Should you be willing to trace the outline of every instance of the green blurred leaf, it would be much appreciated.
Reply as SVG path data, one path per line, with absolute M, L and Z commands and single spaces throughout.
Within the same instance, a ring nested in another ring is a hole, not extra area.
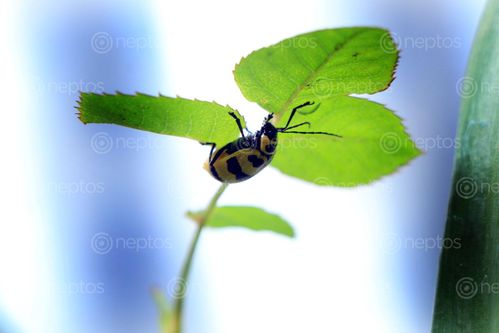
M 172 331 L 171 326 L 172 328 L 172 323 L 173 317 L 172 308 L 164 294 L 159 288 L 153 288 L 152 293 L 156 306 L 159 312 L 160 318 L 160 323 L 161 333 L 167 333 Z
M 339 138 L 324 135 L 280 134 L 279 139 L 278 151 L 271 165 L 285 173 L 320 185 L 353 186 L 369 182 L 384 175 L 390 174 L 400 166 L 406 163 L 420 153 L 410 138 L 405 132 L 399 118 L 382 105 L 363 99 L 346 96 L 339 96 L 335 98 L 322 101 L 315 112 L 305 115 L 299 114 L 295 115 L 296 123 L 308 120 L 311 124 L 310 128 L 303 127 L 303 131 L 324 131 L 333 133 L 343 136 Z M 281 119 L 282 127 L 287 119 Z
M 239 136 L 239 131 L 232 118 L 227 112 L 234 112 L 242 118 L 237 111 L 227 106 L 223 106 L 213 102 L 186 99 L 178 97 L 174 98 L 162 96 L 151 96 L 142 94 L 130 95 L 119 94 L 114 95 L 89 93 L 81 93 L 79 103 L 80 118 L 83 123 L 110 123 L 152 132 L 189 138 L 202 142 L 214 142 L 221 145 L 233 140 Z M 242 121 L 244 127 L 244 118 Z
M 206 226 L 215 228 L 232 227 L 241 227 L 257 231 L 270 231 L 290 237 L 294 237 L 294 231 L 290 224 L 278 215 L 267 212 L 262 209 L 256 207 L 240 206 L 223 206 L 221 207 L 216 207 L 213 211 L 206 223 Z M 202 211 L 196 212 L 188 212 L 187 216 L 196 221 L 198 221 Z
M 257 50 L 241 60 L 234 70 L 235 79 L 244 95 L 248 100 L 256 102 L 270 112 L 283 114 L 295 106 L 309 100 L 318 102 L 336 95 L 345 95 L 355 93 L 374 93 L 386 89 L 393 79 L 393 74 L 398 57 L 398 52 L 387 30 L 376 28 L 360 27 L 322 30 L 304 34 L 284 40 L 274 45 Z
M 456 148 L 453 181 L 444 240 L 455 246 L 444 246 L 441 254 L 432 333 L 499 333 L 499 267 L 498 263 L 499 225 L 499 98 L 499 0 L 490 0 L 484 10 L 473 44 L 466 75 L 457 82 L 456 88 L 462 99 L 457 139 L 460 145 Z

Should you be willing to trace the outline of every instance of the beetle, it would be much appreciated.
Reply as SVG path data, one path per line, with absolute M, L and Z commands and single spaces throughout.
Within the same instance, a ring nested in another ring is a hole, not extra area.
M 273 113 L 269 114 L 264 120 L 262 127 L 256 133 L 244 134 L 242 125 L 240 120 L 235 113 L 229 112 L 229 116 L 233 117 L 240 131 L 241 137 L 216 150 L 216 144 L 208 142 L 203 144 L 212 146 L 208 160 L 205 162 L 204 167 L 213 177 L 221 182 L 228 183 L 235 183 L 244 181 L 254 176 L 269 164 L 272 160 L 275 154 L 278 141 L 278 133 L 312 134 L 327 135 L 342 138 L 338 134 L 323 132 L 312 132 L 290 131 L 292 129 L 305 125 L 311 126 L 309 122 L 303 122 L 297 125 L 289 126 L 294 116 L 299 109 L 315 103 L 309 101 L 293 108 L 289 118 L 285 126 L 281 128 L 277 128 L 270 122 L 273 118 Z

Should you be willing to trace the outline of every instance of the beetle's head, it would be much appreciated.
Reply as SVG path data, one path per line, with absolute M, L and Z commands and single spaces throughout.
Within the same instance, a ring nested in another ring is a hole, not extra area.
M 273 114 L 269 114 L 266 118 L 262 127 L 260 131 L 260 150 L 269 155 L 275 154 L 275 149 L 277 145 L 277 134 L 278 132 L 276 128 L 270 121 L 273 117 Z

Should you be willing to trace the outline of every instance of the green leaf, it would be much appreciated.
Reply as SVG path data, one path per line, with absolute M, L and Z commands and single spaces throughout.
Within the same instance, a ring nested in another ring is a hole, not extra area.
M 330 132 L 341 135 L 341 139 L 323 135 L 280 134 L 278 151 L 272 165 L 286 174 L 321 185 L 352 186 L 367 183 L 394 171 L 420 153 L 404 130 L 400 119 L 382 105 L 366 100 L 346 96 L 355 93 L 374 93 L 386 89 L 392 81 L 398 57 L 398 51 L 388 31 L 377 28 L 345 28 L 316 31 L 290 38 L 271 46 L 255 51 L 241 61 L 236 67 L 234 73 L 238 85 L 246 98 L 257 103 L 267 110 L 276 113 L 276 123 L 281 127 L 285 126 L 288 117 L 282 116 L 294 107 L 310 100 L 316 104 L 300 109 L 292 124 L 309 121 L 312 125 L 309 129 L 302 127 L 299 131 L 317 131 Z
M 159 288 L 153 288 L 152 293 L 156 306 L 159 312 L 160 318 L 160 323 L 161 333 L 171 332 L 172 323 L 173 317 L 172 308 L 167 299 L 163 293 Z
M 393 73 L 398 57 L 398 52 L 388 32 L 382 29 L 360 27 L 323 30 L 305 34 L 284 40 L 274 45 L 253 52 L 241 60 L 234 70 L 235 78 L 243 94 L 248 100 L 256 102 L 265 109 L 271 112 L 283 114 L 295 106 L 309 100 L 317 102 L 338 95 L 367 93 L 371 94 L 386 89 L 393 79 Z
M 233 140 L 239 136 L 239 131 L 232 118 L 227 112 L 234 112 L 240 117 L 244 125 L 244 120 L 237 111 L 227 106 L 223 106 L 213 102 L 186 99 L 178 97 L 174 98 L 162 96 L 151 96 L 142 94 L 130 95 L 119 94 L 114 95 L 89 93 L 81 93 L 78 108 L 80 112 L 79 117 L 83 123 L 110 123 L 152 132 L 189 138 L 202 142 L 214 142 L 221 145 Z
M 294 231 L 290 224 L 278 215 L 267 212 L 262 209 L 256 207 L 240 206 L 223 206 L 221 207 L 216 207 L 206 222 L 206 226 L 215 228 L 232 227 L 241 227 L 250 229 L 256 231 L 271 231 L 285 236 L 294 237 Z M 203 212 L 199 211 L 197 212 L 188 212 L 187 216 L 196 221 L 197 221 Z
M 288 175 L 294 176 L 319 185 L 352 186 L 369 182 L 383 175 L 390 174 L 400 166 L 406 163 L 420 153 L 410 138 L 405 132 L 399 118 L 382 105 L 363 99 L 346 96 L 339 96 L 335 98 L 322 101 L 316 111 L 305 115 L 299 114 L 295 115 L 296 123 L 308 120 L 311 124 L 310 128 L 304 127 L 303 131 L 323 131 L 337 134 L 343 137 L 339 138 L 324 135 L 280 134 L 279 139 L 278 150 L 271 165 Z M 282 118 L 281 125 L 286 121 Z
M 461 144 L 456 148 L 453 183 L 444 239 L 460 246 L 446 246 L 442 249 L 432 333 L 494 333 L 499 332 L 499 274 L 498 255 L 499 233 L 499 100 L 499 0 L 490 0 L 485 8 L 473 45 L 466 76 L 457 82 L 457 91 L 462 98 L 457 142 Z

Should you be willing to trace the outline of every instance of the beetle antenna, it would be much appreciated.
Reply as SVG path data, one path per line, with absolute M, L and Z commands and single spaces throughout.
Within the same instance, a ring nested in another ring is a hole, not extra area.
M 310 132 L 292 131 L 280 131 L 283 133 L 288 134 L 286 133 L 301 134 L 316 134 L 327 135 L 342 138 L 342 136 L 337 134 L 325 132 Z

